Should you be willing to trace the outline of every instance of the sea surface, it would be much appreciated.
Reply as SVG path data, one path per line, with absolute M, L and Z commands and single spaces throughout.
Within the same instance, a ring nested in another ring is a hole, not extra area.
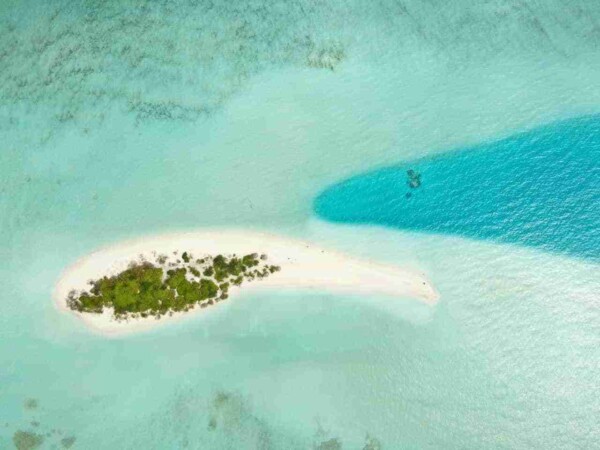
M 600 288 L 599 243 L 600 154 L 600 3 L 588 0 L 531 2 L 499 0 L 493 2 L 400 0 L 297 1 L 3 0 L 0 7 L 0 448 L 147 449 L 593 449 L 600 443 Z M 267 231 L 307 240 L 351 254 L 425 271 L 442 296 L 434 309 L 412 300 L 296 292 L 242 295 L 204 315 L 131 337 L 110 340 L 91 333 L 77 318 L 57 312 L 50 295 L 63 269 L 96 248 L 140 235 L 219 226 Z M 411 189 L 409 169 L 421 178 Z
M 356 224 L 373 223 L 395 228 L 457 235 L 523 245 L 600 261 L 600 115 L 549 125 L 495 142 L 410 161 L 392 167 L 381 169 L 343 181 L 323 192 L 315 201 L 315 209 L 320 216 L 330 221 Z

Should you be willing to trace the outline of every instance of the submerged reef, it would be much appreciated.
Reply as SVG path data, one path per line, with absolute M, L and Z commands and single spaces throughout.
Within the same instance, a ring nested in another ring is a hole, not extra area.
M 24 401 L 23 406 L 26 410 L 33 410 L 37 408 L 39 404 L 38 400 L 33 398 L 29 398 Z
M 313 48 L 307 56 L 307 66 L 321 69 L 325 68 L 334 71 L 337 66 L 343 61 L 346 55 L 344 49 L 340 44 L 335 43 L 329 45 L 317 48 L 313 44 Z
M 459 2 L 461 7 L 439 8 L 422 2 L 377 0 L 369 3 L 351 1 L 346 3 L 305 0 L 283 3 L 272 0 L 257 2 L 237 2 L 216 0 L 124 0 L 117 2 L 103 2 L 96 0 L 55 0 L 27 9 L 25 2 L 10 2 L 0 10 L 0 101 L 6 113 L 0 115 L 0 131 L 26 126 L 31 120 L 23 121 L 23 111 L 37 111 L 42 122 L 37 138 L 42 145 L 56 133 L 55 127 L 71 124 L 87 133 L 117 110 L 125 112 L 139 121 L 194 121 L 218 111 L 256 75 L 274 67 L 307 66 L 333 71 L 350 52 L 367 54 L 383 65 L 396 55 L 431 54 L 462 67 L 465 63 L 501 59 L 513 54 L 528 59 L 553 56 L 565 58 L 589 54 L 597 49 L 599 9 L 590 1 L 547 2 L 531 5 L 515 0 L 500 0 L 496 2 Z M 385 20 L 376 22 L 376 11 L 386 11 Z M 382 35 L 391 46 L 382 49 Z
M 20 419 L 18 423 L 12 424 L 8 422 L 4 422 L 4 428 L 13 428 L 12 440 L 13 446 L 9 447 L 19 450 L 34 450 L 43 448 L 56 449 L 60 448 L 64 449 L 68 449 L 74 446 L 77 439 L 73 434 L 67 434 L 66 430 L 54 428 L 49 424 L 34 420 L 40 406 L 38 400 L 34 398 L 26 398 L 23 402 L 23 406 L 25 410 L 25 415 Z M 4 437 L 0 435 L 0 449 L 9 449 L 2 444 L 9 441 L 3 439 Z
M 333 438 L 326 438 L 325 440 L 321 440 L 317 443 L 313 444 L 313 448 L 316 450 L 342 450 L 343 446 L 339 438 L 331 437 Z M 379 440 L 373 437 L 367 433 L 364 446 L 363 445 L 362 450 L 380 450 L 383 448 Z M 318 435 L 323 435 L 325 431 L 319 428 Z
M 299 423 L 297 432 L 292 431 L 261 408 L 257 408 L 252 397 L 246 393 L 225 388 L 207 391 L 204 389 L 183 384 L 177 387 L 175 394 L 165 405 L 163 409 L 154 413 L 141 425 L 141 429 L 148 433 L 157 444 L 152 448 L 261 450 L 288 449 L 321 449 L 380 450 L 387 447 L 366 430 L 362 436 L 353 433 L 354 438 L 344 437 L 327 426 L 325 430 L 319 421 L 331 422 L 318 409 L 314 410 L 314 419 L 306 423 Z
M 342 445 L 338 438 L 332 438 L 325 441 L 320 442 L 319 444 L 315 446 L 315 450 L 340 450 L 342 449 Z
M 408 182 L 407 181 L 408 186 L 412 189 L 419 188 L 421 185 L 421 174 L 412 169 L 408 169 L 410 170 L 407 170 Z
M 220 434 L 228 437 L 228 440 L 234 438 L 228 443 L 232 446 L 227 448 L 241 448 L 237 445 L 232 445 L 236 439 L 234 437 L 240 438 L 248 446 L 243 448 L 267 449 L 276 448 L 273 439 L 273 431 L 265 421 L 257 416 L 246 399 L 239 394 L 225 391 L 219 391 L 214 396 L 209 406 L 209 412 L 208 431 L 212 434 Z
M 14 433 L 13 438 L 13 442 L 17 450 L 34 450 L 40 447 L 44 442 L 44 437 L 40 434 L 35 433 L 26 431 L 19 430 Z
M 51 122 L 39 138 L 40 144 L 50 139 L 54 127 L 72 124 L 82 130 L 93 128 L 116 110 L 129 114 L 138 122 L 149 121 L 192 122 L 218 111 L 231 96 L 240 91 L 250 78 L 269 67 L 285 65 L 314 67 L 333 70 L 345 53 L 341 44 L 331 45 L 315 18 L 319 11 L 332 9 L 326 5 L 317 7 L 309 2 L 289 3 L 283 8 L 270 1 L 259 3 L 192 0 L 155 2 L 151 0 L 112 2 L 56 0 L 33 12 L 29 21 L 22 21 L 23 12 L 18 8 L 8 9 L 0 23 L 0 97 L 7 113 L 0 116 L 0 130 L 21 125 L 20 119 L 23 108 L 37 108 L 41 117 Z
M 198 305 L 203 308 L 227 299 L 230 285 L 239 286 L 245 281 L 251 281 L 264 278 L 280 270 L 279 266 L 266 264 L 267 255 L 249 254 L 242 257 L 218 255 L 194 259 L 191 253 L 185 252 L 173 262 L 167 255 L 155 255 L 155 263 L 150 262 L 141 257 L 139 261 L 132 262 L 126 270 L 112 276 L 89 281 L 91 288 L 87 291 L 70 291 L 66 302 L 70 309 L 83 313 L 102 313 L 105 308 L 112 308 L 115 318 L 120 319 L 152 316 L 156 318 L 175 312 L 189 311 Z
M 76 438 L 72 436 L 70 436 L 68 437 L 62 438 L 60 442 L 62 447 L 66 449 L 70 448 L 75 444 Z
M 366 436 L 366 442 L 364 448 L 363 446 L 363 450 L 381 450 L 382 446 L 379 440 L 368 434 Z

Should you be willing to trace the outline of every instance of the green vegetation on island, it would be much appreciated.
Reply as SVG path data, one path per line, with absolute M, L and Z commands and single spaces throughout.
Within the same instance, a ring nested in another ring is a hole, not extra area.
M 266 264 L 266 255 L 249 254 L 242 257 L 218 255 L 213 257 L 207 256 L 195 260 L 189 252 L 185 252 L 174 262 L 170 262 L 167 255 L 156 255 L 154 264 L 142 258 L 139 262 L 132 262 L 127 269 L 115 275 L 90 281 L 90 291 L 70 291 L 66 302 L 70 309 L 83 313 L 102 313 L 105 308 L 112 308 L 115 318 L 141 317 L 145 318 L 151 316 L 158 318 L 164 315 L 192 309 L 198 305 L 203 308 L 228 298 L 230 285 L 240 286 L 244 281 L 251 281 L 264 278 L 280 270 L 279 266 Z

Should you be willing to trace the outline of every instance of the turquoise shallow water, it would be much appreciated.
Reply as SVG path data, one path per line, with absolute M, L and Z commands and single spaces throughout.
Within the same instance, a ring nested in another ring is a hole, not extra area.
M 597 260 L 600 256 L 600 117 L 591 117 L 551 125 L 478 147 L 454 150 L 449 154 L 412 161 L 352 178 L 329 188 L 316 199 L 315 210 L 321 217 L 335 222 L 377 224 L 403 229 L 437 233 L 445 233 L 531 246 Z M 415 181 L 411 187 L 410 170 Z M 417 183 L 415 173 L 421 176 Z
M 0 448 L 11 448 L 18 430 L 39 434 L 42 449 L 63 448 L 73 436 L 75 449 L 369 449 L 367 433 L 385 449 L 411 448 L 588 449 L 600 443 L 598 363 L 600 359 L 600 272 L 589 245 L 567 235 L 544 235 L 540 242 L 517 226 L 530 245 L 505 245 L 500 234 L 481 235 L 464 228 L 423 230 L 423 222 L 401 228 L 324 222 L 314 218 L 314 200 L 337 184 L 380 168 L 417 163 L 424 180 L 407 205 L 391 195 L 396 208 L 439 201 L 443 184 L 450 182 L 463 202 L 475 193 L 460 177 L 431 176 L 430 170 L 444 171 L 449 162 L 483 175 L 477 182 L 492 194 L 496 177 L 506 183 L 506 173 L 477 167 L 482 154 L 500 167 L 513 167 L 514 159 L 495 158 L 492 152 L 511 152 L 511 143 L 521 142 L 528 156 L 519 164 L 539 168 L 532 158 L 537 151 L 553 168 L 558 158 L 578 180 L 560 185 L 568 199 L 581 199 L 576 187 L 595 190 L 593 156 L 566 151 L 569 141 L 591 154 L 597 138 L 595 116 L 600 110 L 598 31 L 600 3 L 584 0 L 535 2 L 405 1 L 181 1 L 9 0 L 0 2 L 0 344 Z M 441 303 L 433 310 L 411 301 L 296 293 L 243 296 L 208 314 L 138 336 L 110 341 L 89 332 L 77 319 L 54 310 L 50 292 L 64 267 L 99 247 L 142 234 L 206 227 L 238 226 L 298 237 L 358 255 L 425 271 L 442 294 Z M 596 243 L 592 228 L 569 210 L 565 214 Z M 538 212 L 556 218 L 540 189 Z M 537 177 L 528 177 L 524 187 L 544 187 Z M 542 175 L 558 182 L 566 175 L 557 170 Z M 541 148 L 535 137 L 562 145 Z M 585 122 L 556 122 L 586 116 Z M 574 211 L 587 211 L 577 200 Z

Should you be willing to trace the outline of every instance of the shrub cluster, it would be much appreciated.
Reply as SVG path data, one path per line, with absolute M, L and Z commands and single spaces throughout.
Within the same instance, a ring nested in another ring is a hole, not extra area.
M 266 277 L 281 269 L 277 266 L 266 264 L 264 255 L 250 254 L 239 258 L 235 255 L 228 257 L 221 255 L 194 260 L 189 252 L 184 252 L 181 259 L 174 263 L 169 261 L 166 255 L 157 255 L 155 264 L 147 261 L 132 264 L 125 270 L 113 276 L 90 281 L 91 288 L 87 291 L 72 291 L 67 298 L 67 305 L 73 310 L 86 313 L 102 313 L 105 308 L 112 308 L 116 318 L 139 317 L 153 316 L 159 318 L 164 314 L 189 310 L 198 305 L 204 307 L 226 299 L 231 284 L 238 286 L 245 280 L 250 281 Z

